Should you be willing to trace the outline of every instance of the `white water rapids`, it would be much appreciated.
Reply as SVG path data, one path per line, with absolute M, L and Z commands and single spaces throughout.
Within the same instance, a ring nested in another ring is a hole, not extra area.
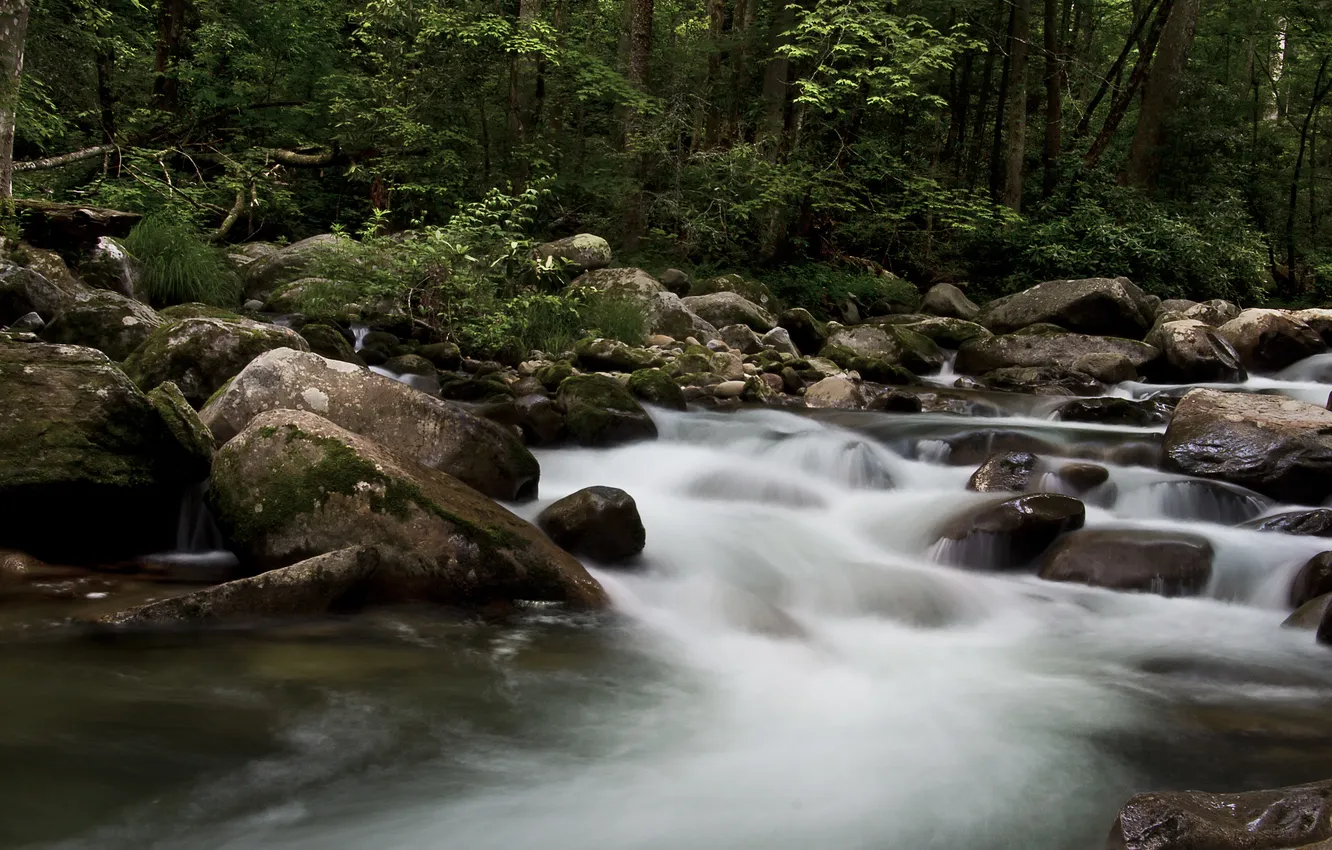
M 647 528 L 648 547 L 636 572 L 593 568 L 617 603 L 614 620 L 571 625 L 563 615 L 536 613 L 525 626 L 445 636 L 408 618 L 390 625 L 407 649 L 378 651 L 355 675 L 321 660 L 354 647 L 240 648 L 160 650 L 151 660 L 88 662 L 88 681 L 114 674 L 116 695 L 91 704 L 111 736 L 130 707 L 178 718 L 178 735 L 138 746 L 182 748 L 153 762 L 173 765 L 217 735 L 219 753 L 196 757 L 148 799 L 136 798 L 42 848 L 189 850 L 859 850 L 1091 850 L 1101 847 L 1117 807 L 1133 792 L 1175 784 L 1232 785 L 1312 780 L 1319 770 L 1286 751 L 1332 744 L 1332 723 L 1317 723 L 1332 702 L 1332 655 L 1306 632 L 1281 629 L 1290 578 L 1327 541 L 1237 529 L 1227 525 L 1278 508 L 1246 492 L 1198 486 L 1156 470 L 1110 465 L 1111 481 L 1088 496 L 1088 527 L 1180 528 L 1209 538 L 1216 550 L 1214 578 L 1202 599 L 1168 599 L 1041 582 L 1027 573 L 992 574 L 941 566 L 930 555 L 939 525 L 987 497 L 964 490 L 973 468 L 940 465 L 939 438 L 983 427 L 1022 428 L 1058 444 L 1151 439 L 1152 430 L 944 416 L 849 415 L 819 418 L 756 409 L 737 413 L 656 414 L 662 439 L 604 451 L 562 449 L 540 453 L 542 502 L 518 509 L 530 519 L 553 499 L 594 484 L 623 488 L 635 497 Z M 248 711 L 276 742 L 225 748 Z M 90 785 L 115 776 L 115 757 L 93 747 Z M 49 685 L 51 703 L 72 684 Z

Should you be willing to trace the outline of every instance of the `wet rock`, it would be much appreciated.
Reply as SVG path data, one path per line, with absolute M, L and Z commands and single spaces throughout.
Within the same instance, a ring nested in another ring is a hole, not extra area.
M 1037 456 L 1028 452 L 1011 452 L 992 456 L 980 466 L 968 482 L 967 489 L 979 492 L 1023 492 L 1028 490 L 1039 463 Z
M 640 440 L 657 438 L 657 429 L 651 418 L 633 396 L 627 388 L 614 379 L 604 375 L 577 375 L 565 379 L 560 385 L 556 399 L 565 408 L 567 427 L 573 440 L 583 446 L 604 447 Z
M 543 394 L 527 394 L 516 397 L 513 403 L 516 416 L 515 424 L 521 429 L 527 445 L 544 446 L 554 445 L 563 441 L 567 435 L 567 430 L 564 413 L 555 401 Z
M 281 286 L 309 276 L 309 272 L 323 262 L 331 258 L 340 248 L 340 237 L 332 234 L 322 234 L 302 240 L 281 248 L 246 265 L 242 271 L 245 298 L 249 299 L 266 300 L 268 295 Z
M 905 328 L 894 326 L 861 325 L 853 328 L 838 328 L 830 332 L 822 354 L 844 368 L 851 368 L 851 363 L 856 357 L 901 366 L 915 373 L 925 373 L 938 370 L 944 363 L 944 355 L 932 340 Z
M 14 320 L 9 326 L 9 330 L 21 332 L 38 333 L 44 328 L 46 324 L 39 314 L 35 312 L 30 312 Z
M 588 371 L 605 371 L 628 372 L 659 367 L 663 364 L 660 356 L 648 349 L 634 347 L 615 339 L 583 339 L 576 343 L 575 352 L 579 367 Z
M 826 324 L 814 318 L 810 312 L 803 308 L 794 308 L 784 311 L 779 318 L 780 326 L 788 332 L 792 341 L 800 352 L 808 356 L 819 355 L 828 335 Z
M 399 376 L 399 380 L 418 390 L 431 395 L 438 394 L 440 385 L 438 371 L 432 363 L 419 355 L 411 354 L 403 354 L 391 358 L 382 366 L 385 370 Z
M 983 326 L 976 323 L 954 318 L 937 317 L 897 324 L 896 326 L 929 339 L 939 346 L 951 349 L 957 349 L 963 344 L 974 339 L 987 339 L 993 334 Z
M 1105 391 L 1105 385 L 1094 377 L 1082 372 L 1051 367 L 1009 367 L 994 370 L 981 376 L 980 383 L 987 388 L 1000 391 L 1053 396 L 1098 396 Z
M 1163 357 L 1153 364 L 1152 377 L 1157 381 L 1167 383 L 1238 383 L 1247 379 L 1247 373 L 1234 346 L 1220 333 L 1202 322 L 1194 320 L 1165 322 L 1155 327 L 1147 337 L 1147 342 L 1161 350 Z
M 894 413 L 923 413 L 925 405 L 921 397 L 915 393 L 898 391 L 888 391 L 877 396 L 868 404 L 868 409 Z
M 1326 344 L 1332 347 L 1332 309 L 1322 308 L 1314 308 L 1297 311 L 1293 313 L 1294 318 L 1306 324 L 1320 335 Z
M 1263 396 L 1198 389 L 1187 394 L 1179 403 L 1163 441 L 1165 467 L 1171 471 L 1238 484 L 1281 501 L 1320 505 L 1332 492 L 1332 411 L 1281 396 Z
M 412 554 L 410 567 L 394 573 L 392 587 L 382 591 L 387 598 L 470 606 L 500 601 L 537 600 L 600 608 L 606 602 L 600 587 L 575 560 L 549 543 L 536 529 L 452 476 L 402 459 L 379 444 L 306 411 L 272 410 L 259 414 L 217 454 L 208 500 L 227 540 L 244 565 L 257 569 L 276 569 L 352 546 L 379 544 Z
M 645 547 L 646 533 L 635 502 L 629 494 L 621 490 L 608 487 L 589 487 L 559 500 L 542 511 L 536 524 L 559 546 L 569 552 L 587 557 L 604 564 L 624 563 L 639 554 Z
M 1040 573 L 1041 578 L 1049 581 L 1078 583 L 1115 590 L 1148 592 L 1166 596 L 1197 595 L 1203 591 L 1211 577 L 1213 549 L 1205 538 L 1187 534 L 1139 529 L 1087 529 L 1068 535 L 1054 545 L 1046 555 Z
M 1046 333 L 999 336 L 969 341 L 960 347 L 955 367 L 960 374 L 981 375 L 1007 367 L 1056 367 L 1065 371 L 1085 371 L 1096 379 L 1111 382 L 1121 380 L 1123 376 L 1117 367 L 1107 369 L 1124 357 L 1135 370 L 1140 370 L 1159 356 L 1159 350 L 1151 346 L 1134 340 L 1063 333 Z M 1088 359 L 1090 355 L 1113 355 L 1104 363 Z
M 806 388 L 806 383 L 797 370 L 787 365 L 781 372 L 781 377 L 785 391 L 794 394 L 803 392 Z
M 973 321 L 980 315 L 980 308 L 965 295 L 962 290 L 952 284 L 942 283 L 934 286 L 925 294 L 921 308 L 922 312 L 938 316 Z
M 1102 466 L 1089 463 L 1074 463 L 1064 465 L 1058 470 L 1057 475 L 1073 492 L 1080 495 L 1104 484 L 1109 480 L 1109 470 Z
M 1304 603 L 1282 623 L 1282 627 L 1301 630 L 1317 631 L 1329 610 L 1332 610 L 1332 593 L 1326 593 Z
M 1242 527 L 1268 532 L 1274 532 L 1300 536 L 1332 537 L 1332 510 L 1326 509 L 1309 510 L 1282 513 L 1273 516 L 1261 517 L 1244 523 Z
M 43 340 L 51 343 L 88 346 L 100 350 L 116 361 L 123 361 L 163 324 L 162 319 L 148 305 L 111 291 L 84 288 L 68 298 L 42 332 Z
M 1007 334 L 1037 323 L 1051 323 L 1076 333 L 1141 339 L 1152 326 L 1155 311 L 1143 291 L 1126 278 L 1093 278 L 1095 279 L 1051 281 L 994 301 L 984 307 L 978 320 L 995 333 Z
M 168 380 L 174 383 L 194 406 L 202 406 L 211 396 L 261 354 L 278 349 L 308 350 L 308 343 L 292 329 L 247 320 L 231 321 L 216 319 L 185 319 L 170 322 L 158 328 L 129 357 L 125 364 L 126 373 L 146 390 Z
M 746 325 L 737 324 L 720 328 L 718 332 L 721 341 L 725 343 L 731 349 L 745 355 L 754 355 L 763 349 L 763 343 L 758 335 Z
M 1022 432 L 985 429 L 971 431 L 943 440 L 949 447 L 947 462 L 954 466 L 975 466 L 998 454 L 1019 453 L 1044 454 L 1058 454 L 1058 448 L 1048 441 Z
M 1217 332 L 1235 348 L 1243 365 L 1251 371 L 1270 373 L 1278 371 L 1300 360 L 1327 350 L 1327 345 L 1318 333 L 1288 312 L 1276 310 L 1248 309 L 1220 327 Z
M 1323 552 L 1310 559 L 1301 569 L 1293 579 L 1289 595 L 1289 603 L 1292 608 L 1298 609 L 1316 598 L 1332 593 L 1332 552 Z
M 423 345 L 418 353 L 433 364 L 438 370 L 451 371 L 458 369 L 461 361 L 461 353 L 459 347 L 455 344 L 446 342 Z
M 670 292 L 681 297 L 685 297 L 691 294 L 692 282 L 688 274 L 680 270 L 671 268 L 664 271 L 660 277 L 661 284 Z
M 309 353 L 281 348 L 258 357 L 208 403 L 200 415 L 221 445 L 232 439 L 258 414 L 273 409 L 310 410 L 342 427 L 388 446 L 400 455 L 422 465 L 449 473 L 488 496 L 504 500 L 535 498 L 539 476 L 538 463 L 517 437 L 507 430 L 450 404 L 368 371 Z
M 805 404 L 812 408 L 851 409 L 863 409 L 867 403 L 861 388 L 854 380 L 844 376 L 833 376 L 821 380 L 807 388 L 804 398 Z
M 687 403 L 683 392 L 678 384 L 662 369 L 644 369 L 631 373 L 627 387 L 634 396 L 647 403 L 674 410 L 683 411 L 687 409 Z
M 575 273 L 607 268 L 612 260 L 611 248 L 605 239 L 591 234 L 579 234 L 543 244 L 534 249 L 536 256 L 543 260 L 550 259 Z
M 684 306 L 712 325 L 718 327 L 742 323 L 758 333 L 765 333 L 776 327 L 776 320 L 766 309 L 732 292 L 719 292 L 708 295 L 696 296 L 681 299 Z
M 1169 421 L 1174 408 L 1162 400 L 1133 400 L 1120 398 L 1107 397 L 1074 400 L 1061 405 L 1053 414 L 1057 421 L 1084 422 L 1141 427 L 1148 427 L 1165 424 Z
M 0 547 L 23 550 L 50 561 L 108 559 L 168 548 L 174 544 L 177 511 L 183 487 L 208 476 L 208 464 L 196 447 L 177 438 L 172 426 L 181 424 L 174 410 L 166 421 L 153 402 L 101 352 L 83 347 L 14 342 L 0 334 L 0 476 Z
M 1082 527 L 1085 520 L 1085 507 L 1078 499 L 1056 494 L 1034 494 L 980 506 L 951 521 L 942 531 L 938 553 L 943 562 L 976 568 L 1004 569 L 1023 566 L 1037 558 L 1060 536 Z
M 1279 850 L 1315 850 L 1332 836 L 1332 781 L 1300 786 L 1235 794 L 1217 794 L 1194 791 L 1139 794 L 1128 801 L 1120 811 L 1109 836 L 1106 850 Z
M 336 327 L 325 324 L 314 323 L 303 326 L 299 333 L 304 338 L 311 351 L 327 358 L 362 366 L 366 364 L 354 351 L 352 344 Z

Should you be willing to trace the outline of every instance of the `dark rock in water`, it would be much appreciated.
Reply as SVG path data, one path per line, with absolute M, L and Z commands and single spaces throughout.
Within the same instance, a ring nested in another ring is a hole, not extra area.
M 1332 410 L 1282 397 L 1227 393 L 1201 389 L 1190 392 L 1178 405 L 1164 438 L 1165 466 L 1172 471 L 1239 484 L 1280 501 L 1320 505 L 1332 492 Z
M 934 286 L 925 294 L 921 308 L 922 312 L 942 317 L 950 317 L 973 322 L 981 312 L 979 307 L 966 296 L 962 290 L 953 284 L 942 283 Z
M 1070 463 L 1058 469 L 1057 476 L 1077 494 L 1083 494 L 1109 481 L 1109 470 L 1099 465 L 1088 463 Z
M 1301 569 L 1292 582 L 1289 598 L 1290 605 L 1297 609 L 1315 598 L 1332 593 L 1332 552 L 1323 552 L 1310 559 Z
M 1162 454 L 1162 448 L 1158 442 L 1136 441 L 1129 441 L 1101 450 L 1097 456 L 1106 462 L 1125 466 L 1136 466 L 1154 468 L 1161 464 Z
M 1107 850 L 1298 850 L 1320 850 L 1332 835 L 1332 782 L 1321 782 L 1302 786 L 1234 794 L 1217 794 L 1194 791 L 1139 794 L 1128 801 L 1120 811 L 1106 844 Z
M 464 376 L 445 374 L 439 376 L 439 394 L 441 398 L 453 401 L 473 402 L 505 400 L 513 397 L 512 389 L 500 378 L 496 376 L 481 378 L 473 376 Z
M 1081 528 L 1085 520 L 1085 507 L 1078 499 L 1054 494 L 1035 494 L 984 505 L 950 521 L 941 534 L 940 560 L 964 567 L 1004 569 L 1023 566 L 1037 558 L 1061 535 Z
M 1151 366 L 1149 378 L 1162 383 L 1239 383 L 1247 380 L 1247 373 L 1234 346 L 1213 328 L 1202 322 L 1194 320 L 1184 320 L 1163 323 L 1155 327 L 1147 337 L 1146 342 L 1161 350 L 1163 356 Z
M 514 402 L 514 407 L 517 414 L 517 423 L 529 445 L 547 446 L 557 444 L 566 438 L 566 427 L 564 414 L 555 401 L 542 394 L 528 394 L 517 398 Z
M 1058 449 L 1054 444 L 1037 437 L 1021 432 L 997 430 L 976 430 L 954 437 L 943 439 L 950 449 L 947 460 L 950 465 L 957 466 L 978 465 L 993 455 L 1014 452 L 1028 452 L 1034 454 L 1058 454 Z
M 442 470 L 490 497 L 507 500 L 536 498 L 540 465 L 513 433 L 453 405 L 357 367 L 304 352 L 282 349 L 260 356 L 213 398 L 200 414 L 220 445 L 235 437 L 258 414 L 273 409 L 310 410 L 340 426 L 390 447 L 399 455 L 427 467 Z
M 659 369 L 638 370 L 631 374 L 627 385 L 630 392 L 638 398 L 648 403 L 669 409 L 683 411 L 687 409 L 687 403 L 682 388 L 665 372 Z
M 622 563 L 639 554 L 645 546 L 646 533 L 634 499 L 624 491 L 608 487 L 589 487 L 559 500 L 542 511 L 537 521 L 538 526 L 557 544 L 568 551 L 607 564 Z
M 453 343 L 435 343 L 422 346 L 418 353 L 433 364 L 438 370 L 451 371 L 455 370 L 459 367 L 461 360 L 461 353 L 459 347 Z
M 1105 391 L 1105 384 L 1085 373 L 1049 367 L 1007 367 L 990 371 L 981 377 L 980 382 L 984 387 L 999 391 L 1052 396 L 1098 396 Z
M 1289 512 L 1267 517 L 1263 517 L 1244 523 L 1243 527 L 1269 532 L 1276 532 L 1301 536 L 1332 537 L 1332 509 L 1315 509 L 1303 511 Z
M 811 356 L 818 355 L 827 339 L 827 329 L 825 324 L 815 319 L 809 311 L 803 308 L 796 308 L 784 311 L 779 318 L 779 325 L 788 331 L 791 340 L 804 355 Z
M 301 328 L 300 334 L 306 341 L 311 351 L 327 358 L 362 366 L 366 365 L 363 359 L 356 354 L 351 343 L 338 328 L 328 324 L 308 323 Z
M 1248 309 L 1220 327 L 1217 332 L 1235 348 L 1244 366 L 1251 371 L 1264 372 L 1276 372 L 1305 358 L 1326 351 L 1327 345 L 1316 331 L 1290 313 L 1278 310 Z
M 255 417 L 243 431 L 219 450 L 207 499 L 227 542 L 245 566 L 257 570 L 275 569 L 352 546 L 381 544 L 412 555 L 410 567 L 393 575 L 392 585 L 378 590 L 388 600 L 473 606 L 519 600 L 563 602 L 583 607 L 602 607 L 606 600 L 600 587 L 573 558 L 550 543 L 538 530 L 454 477 L 397 456 L 378 443 L 341 428 L 311 412 L 272 409 Z
M 1320 644 L 1332 646 L 1332 605 L 1325 612 L 1316 632 L 1316 641 Z
M 910 392 L 890 391 L 876 397 L 868 404 L 868 409 L 897 413 L 919 413 L 923 411 L 924 404 L 920 396 Z
M 1167 424 L 1174 409 L 1163 400 L 1132 400 L 1120 398 L 1105 397 L 1075 400 L 1062 405 L 1055 411 L 1054 418 L 1060 421 L 1083 422 L 1142 427 Z
M 685 297 L 691 294 L 692 282 L 688 274 L 680 270 L 671 268 L 664 271 L 659 278 L 660 283 L 670 292 L 681 297 Z
M 1244 523 L 1261 514 L 1271 506 L 1271 501 L 1258 494 L 1240 487 L 1220 482 L 1188 479 L 1156 482 L 1150 486 L 1161 514 L 1165 517 L 1188 521 L 1200 521 L 1228 525 Z
M 584 446 L 601 447 L 657 437 L 657 428 L 651 418 L 628 390 L 613 378 L 602 375 L 577 375 L 565 379 L 560 385 L 556 398 L 566 411 L 566 421 L 569 432 L 574 441 Z
M 208 461 L 203 450 L 175 435 L 185 411 L 170 410 L 168 422 L 155 404 L 99 351 L 81 347 L 14 342 L 0 334 L 0 525 L 0 548 L 18 549 L 50 561 L 118 558 L 168 548 L 174 543 L 179 500 L 185 487 L 208 476 Z
M 238 321 L 199 318 L 172 321 L 156 329 L 125 363 L 126 372 L 145 390 L 167 381 L 174 382 L 193 405 L 201 406 L 229 380 L 236 376 L 253 360 L 266 352 L 278 349 L 308 350 L 308 343 L 292 329 L 242 319 Z
M 1040 334 L 1013 334 L 969 341 L 961 346 L 955 365 L 956 370 L 961 374 L 980 375 L 1009 367 L 1057 368 L 1064 371 L 1083 372 L 1098 380 L 1116 382 L 1126 379 L 1125 370 L 1140 370 L 1159 356 L 1159 350 L 1145 343 L 1124 339 L 1065 333 L 1044 333 Z
M 1282 623 L 1282 628 L 1287 628 L 1311 631 L 1317 631 L 1325 616 L 1332 607 L 1332 591 L 1309 600 L 1304 603 Z
M 1196 595 L 1204 589 L 1211 577 L 1213 549 L 1206 538 L 1185 534 L 1134 529 L 1087 529 L 1068 535 L 1055 544 L 1045 556 L 1040 574 L 1044 580 L 1077 583 L 1117 590 L 1149 592 L 1167 596 Z
M 1049 281 L 992 302 L 984 307 L 979 321 L 996 333 L 1009 333 L 1037 323 L 1053 323 L 1078 333 L 1141 339 L 1151 327 L 1155 311 L 1143 291 L 1126 278 Z
M 438 378 L 438 370 L 428 359 L 415 354 L 405 354 L 393 357 L 385 363 L 383 368 L 399 375 L 411 375 L 429 379 L 436 382 Z
M 394 334 L 379 330 L 372 330 L 361 339 L 361 348 L 358 353 L 373 365 L 380 365 L 388 359 L 393 356 L 393 352 L 401 343 L 400 339 Z M 378 362 L 371 362 L 371 355 L 379 358 Z
M 1037 456 L 1028 452 L 1012 452 L 991 456 L 972 476 L 966 488 L 978 492 L 1023 492 L 1029 489 L 1039 462 Z

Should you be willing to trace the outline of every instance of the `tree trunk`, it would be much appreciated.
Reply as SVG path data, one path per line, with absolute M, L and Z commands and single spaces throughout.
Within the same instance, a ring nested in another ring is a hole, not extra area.
M 1059 174 L 1059 159 L 1062 140 L 1062 67 L 1060 17 L 1059 0 L 1045 0 L 1044 48 L 1046 56 L 1046 128 L 1043 162 L 1044 170 L 1042 189 L 1043 197 L 1049 197 L 1057 185 Z
M 1084 166 L 1088 169 L 1094 168 L 1114 136 L 1141 84 L 1147 77 L 1155 50 L 1163 29 L 1173 7 L 1173 0 L 1163 0 L 1146 42 L 1147 47 L 1140 54 L 1127 84 L 1114 100 L 1100 132 L 1084 158 Z
M 1016 18 L 1016 5 L 1012 5 L 1009 13 L 1008 34 L 1005 40 L 1004 58 L 999 88 L 997 97 L 990 165 L 990 195 L 997 201 L 1002 202 L 1003 196 L 1005 172 L 1004 148 L 1003 144 L 1005 119 L 1010 98 L 1009 91 L 1011 86 L 1012 56 Z
M 1325 56 L 1321 62 L 1308 109 L 1301 127 L 1297 158 L 1289 189 L 1286 229 L 1286 240 L 1287 266 L 1292 289 L 1288 294 L 1294 294 L 1294 288 L 1299 279 L 1296 263 L 1296 242 L 1295 229 L 1300 179 L 1313 120 L 1323 101 L 1332 89 L 1332 79 L 1328 78 L 1329 64 L 1332 64 L 1332 56 Z
M 0 0 L 0 199 L 9 202 L 11 198 L 14 168 L 13 156 L 16 126 L 16 116 L 19 98 L 29 13 L 29 0 Z M 11 218 L 13 211 L 11 206 L 5 212 L 5 218 Z
M 1080 138 L 1088 132 L 1096 109 L 1111 88 L 1111 81 L 1121 75 L 1123 66 L 1133 49 L 1139 42 L 1139 36 L 1156 11 L 1159 0 L 1152 0 L 1142 15 L 1138 18 L 1123 47 L 1110 69 L 1102 79 L 1101 83 L 1088 105 L 1074 132 L 1075 138 Z M 1144 60 L 1140 53 L 1139 64 Z M 1146 58 L 1150 58 L 1149 52 Z
M 111 88 L 115 62 L 114 48 L 106 47 L 98 52 L 96 60 L 97 82 L 97 92 L 100 122 L 104 140 L 113 143 L 116 135 L 115 97 Z
M 179 107 L 179 93 L 178 66 L 183 54 L 183 46 L 189 0 L 160 0 L 155 62 L 154 103 L 161 109 L 173 112 Z
M 1177 0 L 1162 33 L 1161 38 L 1146 86 L 1131 150 L 1123 177 L 1123 183 L 1154 193 L 1158 181 L 1161 163 L 1160 152 L 1165 140 L 1165 122 L 1176 104 L 1182 79 L 1196 30 L 1202 0 Z
M 766 65 L 761 95 L 762 107 L 761 123 L 756 131 L 756 141 L 765 152 L 769 161 L 776 161 L 787 146 L 788 119 L 791 91 L 791 61 L 779 51 L 787 42 L 786 34 L 795 23 L 795 11 L 789 4 L 785 4 L 774 13 L 769 34 L 769 59 Z
M 527 163 L 520 151 L 532 140 L 537 123 L 543 84 L 541 76 L 540 56 L 527 53 L 515 57 L 511 66 L 510 89 L 510 145 L 520 149 L 519 156 L 512 162 L 514 179 L 520 188 L 527 182 Z M 518 23 L 519 29 L 525 31 L 531 28 L 541 14 L 541 0 L 520 0 Z
M 628 0 L 631 4 L 630 16 L 628 77 L 631 82 L 641 90 L 646 92 L 649 80 L 652 50 L 654 0 Z M 646 230 L 643 184 L 646 176 L 648 162 L 646 154 L 633 157 L 635 176 L 638 184 L 626 200 L 624 245 L 627 250 L 633 251 Z M 626 146 L 630 145 L 633 136 L 637 129 L 640 117 L 636 110 L 631 110 L 626 123 Z
M 1005 172 L 1002 201 L 1005 206 L 1020 212 L 1022 204 L 1023 168 L 1026 149 L 1027 111 L 1027 76 L 1031 27 L 1031 0 L 1014 0 L 1012 36 L 1010 44 L 1011 60 L 1009 99 L 1006 109 Z
M 976 118 L 972 132 L 972 139 L 969 151 L 966 156 L 966 182 L 969 187 L 974 188 L 979 176 L 985 142 L 985 132 L 988 122 L 988 114 L 995 61 L 1001 47 L 993 41 L 986 53 L 975 113 Z M 1002 15 L 1002 5 L 995 14 L 996 26 Z
M 710 47 L 707 64 L 707 97 L 709 102 L 706 135 L 706 147 L 713 148 L 720 146 L 723 117 L 726 111 L 724 105 L 728 97 L 725 83 L 722 78 L 722 72 L 726 59 L 724 43 L 726 36 L 726 7 L 725 0 L 707 0 Z

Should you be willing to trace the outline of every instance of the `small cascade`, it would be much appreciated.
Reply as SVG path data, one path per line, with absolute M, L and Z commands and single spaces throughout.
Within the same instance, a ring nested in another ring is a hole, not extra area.
M 353 336 L 353 350 L 358 353 L 364 346 L 364 340 L 371 330 L 367 325 L 361 324 L 353 324 L 350 326 Z
M 176 547 L 173 551 L 149 556 L 145 561 L 164 570 L 168 577 L 176 581 L 210 583 L 234 579 L 239 562 L 235 555 L 226 549 L 223 537 L 207 505 L 206 496 L 209 481 L 204 481 L 187 489 L 182 498 L 178 522 Z
M 1166 518 L 1175 520 L 1211 523 L 1232 526 L 1256 518 L 1273 504 L 1263 496 L 1233 485 L 1197 480 L 1182 479 L 1155 482 L 1125 493 L 1115 506 L 1120 515 L 1144 518 Z
M 426 376 L 408 373 L 398 373 L 379 366 L 369 366 L 371 372 L 403 384 L 430 395 L 438 395 L 440 390 L 438 378 L 431 376 Z

